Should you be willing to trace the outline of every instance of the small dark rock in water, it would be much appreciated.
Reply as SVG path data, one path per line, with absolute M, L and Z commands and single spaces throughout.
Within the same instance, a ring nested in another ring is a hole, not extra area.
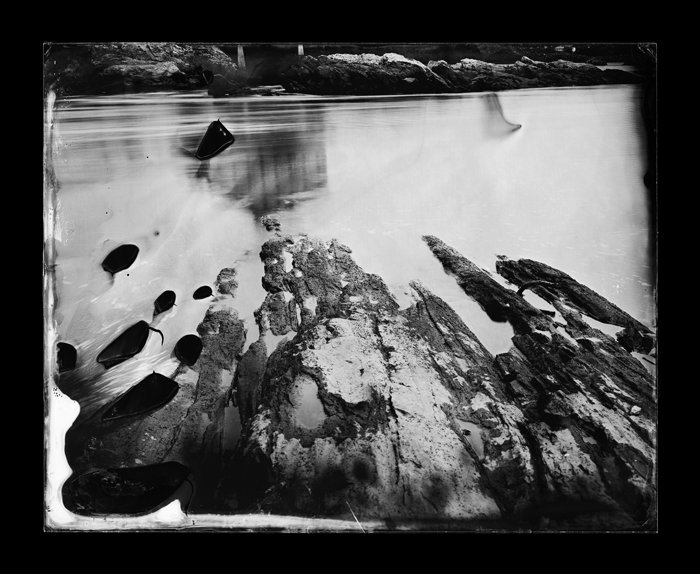
M 103 261 L 102 266 L 104 270 L 113 274 L 128 268 L 133 264 L 139 252 L 139 248 L 135 245 L 131 244 L 126 244 L 118 247 L 111 252 Z
M 210 286 L 202 286 L 196 290 L 193 294 L 193 298 L 197 300 L 203 299 L 213 295 L 213 292 Z
M 195 364 L 202 350 L 202 340 L 196 335 L 189 334 L 182 337 L 177 343 L 174 349 L 174 352 L 178 359 L 190 367 Z
M 280 222 L 278 218 L 274 216 L 267 215 L 261 217 L 260 221 L 263 225 L 268 231 L 279 231 L 281 227 Z
M 175 303 L 176 297 L 175 292 L 168 290 L 162 293 L 155 301 L 154 317 L 155 316 L 173 307 Z
M 209 159 L 217 155 L 234 143 L 235 138 L 218 119 L 210 124 L 194 156 L 200 160 L 204 160 Z
M 137 514 L 153 510 L 172 496 L 184 482 L 189 474 L 189 468 L 175 461 L 170 461 L 165 463 L 127 468 L 115 468 L 95 470 L 81 475 L 72 480 L 68 485 L 73 510 L 83 514 L 106 514 L 110 513 L 129 514 Z
M 166 404 L 177 394 L 179 387 L 175 381 L 158 373 L 153 372 L 121 396 L 102 416 L 103 421 L 141 414 L 154 410 Z
M 161 333 L 156 329 L 150 327 L 146 321 L 139 321 L 124 332 L 105 348 L 97 357 L 97 362 L 101 363 L 108 369 L 132 357 L 140 352 L 146 344 L 149 329 Z
M 503 307 L 498 301 L 492 299 L 484 302 L 483 304 L 483 308 L 488 315 L 491 320 L 495 322 L 507 322 L 507 316 Z
M 57 344 L 58 348 L 58 360 L 59 372 L 63 372 L 75 368 L 77 360 L 77 351 L 73 346 L 67 343 L 60 342 Z

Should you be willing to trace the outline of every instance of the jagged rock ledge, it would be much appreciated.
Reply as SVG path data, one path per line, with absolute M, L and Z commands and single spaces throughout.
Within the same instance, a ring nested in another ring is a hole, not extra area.
M 416 281 L 411 284 L 416 303 L 402 310 L 381 278 L 358 268 L 347 245 L 300 236 L 277 236 L 264 243 L 260 254 L 266 270 L 262 282 L 268 294 L 256 314 L 260 335 L 242 356 L 243 328 L 234 311 L 210 311 L 200 327 L 204 344 L 203 359 L 193 368 L 181 368 L 175 377 L 183 386 L 178 399 L 161 410 L 118 428 L 94 422 L 81 430 L 82 441 L 97 440 L 102 447 L 91 451 L 89 464 L 103 468 L 143 451 L 143 443 L 151 444 L 147 464 L 175 459 L 197 469 L 195 512 L 256 513 L 337 519 L 381 528 L 502 529 L 654 530 L 655 526 L 656 476 L 656 398 L 654 377 L 631 352 L 653 354 L 654 336 L 647 328 L 564 273 L 534 261 L 499 259 L 496 270 L 516 287 L 508 289 L 437 237 L 425 236 L 425 243 L 462 288 L 494 318 L 510 322 L 515 333 L 511 350 L 493 357 L 451 307 Z M 232 398 L 238 405 L 242 427 L 236 450 L 222 449 L 224 412 Z M 582 314 L 622 325 L 628 334 L 618 340 L 589 326 Z M 557 310 L 553 313 L 530 304 L 522 294 L 529 288 Z M 236 371 L 230 387 L 221 381 L 222 370 Z

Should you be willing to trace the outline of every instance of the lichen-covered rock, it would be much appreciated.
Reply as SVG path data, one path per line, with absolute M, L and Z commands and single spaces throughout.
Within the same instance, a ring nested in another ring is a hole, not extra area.
M 281 227 L 281 224 L 277 216 L 269 215 L 264 216 L 260 217 L 260 221 L 263 226 L 269 231 L 279 231 Z
M 451 391 L 476 375 L 465 372 L 487 352 L 466 328 L 448 344 L 440 334 L 441 345 L 454 344 L 465 358 L 456 359 L 444 352 L 438 359 L 424 339 L 413 332 L 414 324 L 424 327 L 424 317 L 403 318 L 393 297 L 379 277 L 364 273 L 350 257 L 350 250 L 334 241 L 327 243 L 302 238 L 267 242 L 262 256 L 276 251 L 277 257 L 265 258 L 267 285 L 279 285 L 310 312 L 303 315 L 296 337 L 272 353 L 260 383 L 260 400 L 255 417 L 247 425 L 239 462 L 238 490 L 241 507 L 260 506 L 275 512 L 349 517 L 351 508 L 358 517 L 478 519 L 498 519 L 502 514 L 494 497 L 480 485 L 481 473 L 477 455 L 457 422 L 457 416 L 468 416 L 466 406 L 461 411 Z M 282 250 L 293 255 L 293 269 L 286 271 L 276 265 Z M 263 478 L 254 483 L 245 478 L 251 474 Z M 424 289 L 415 286 L 426 297 L 433 299 Z M 452 311 L 450 319 L 461 323 Z M 313 297 L 313 310 L 306 305 Z
M 225 268 L 220 271 L 217 277 L 215 284 L 219 293 L 225 295 L 235 296 L 236 289 L 238 288 L 238 283 L 236 279 L 237 272 L 235 268 Z

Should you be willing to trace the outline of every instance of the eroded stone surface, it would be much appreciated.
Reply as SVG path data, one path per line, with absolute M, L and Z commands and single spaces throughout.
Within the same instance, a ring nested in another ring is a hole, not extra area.
M 602 337 L 590 347 L 578 343 L 599 336 L 583 321 L 575 321 L 577 312 L 551 299 L 562 315 L 556 318 L 533 307 L 520 295 L 507 289 L 435 237 L 425 241 L 463 288 L 486 309 L 514 325 L 514 349 L 494 358 L 448 305 L 414 281 L 415 304 L 401 311 L 379 277 L 364 273 L 352 260 L 350 249 L 335 242 L 286 237 L 266 242 L 261 254 L 266 271 L 263 283 L 271 293 L 288 293 L 296 305 L 315 297 L 315 313 L 302 313 L 298 333 L 270 356 L 263 375 L 257 377 L 259 401 L 246 429 L 229 482 L 240 508 L 257 507 L 275 512 L 348 517 L 350 506 L 358 517 L 398 519 L 510 520 L 517 523 L 617 528 L 639 527 L 653 515 L 655 454 L 653 380 L 632 356 L 611 337 Z M 301 389 L 316 391 L 306 413 L 300 414 Z M 281 305 L 262 305 L 260 315 L 289 314 Z M 293 254 L 293 269 L 284 269 L 285 252 Z
M 427 244 L 468 295 L 482 304 L 486 301 L 496 300 L 514 329 L 514 350 L 496 357 L 495 364 L 512 405 L 518 407 L 523 416 L 520 428 L 529 443 L 531 457 L 535 464 L 539 493 L 536 499 L 540 508 L 548 509 L 554 504 L 579 512 L 597 525 L 602 521 L 615 525 L 644 524 L 653 519 L 655 494 L 655 431 L 656 409 L 654 378 L 636 358 L 614 339 L 591 327 L 582 319 L 579 310 L 648 334 L 650 330 L 588 288 L 559 271 L 529 259 L 513 262 L 501 257 L 497 264 L 497 271 L 521 288 L 526 285 L 554 306 L 567 325 L 519 300 L 520 296 L 478 275 L 487 275 L 437 238 L 425 237 Z

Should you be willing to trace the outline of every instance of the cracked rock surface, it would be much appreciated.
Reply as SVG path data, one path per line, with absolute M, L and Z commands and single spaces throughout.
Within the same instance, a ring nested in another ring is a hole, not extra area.
M 274 239 L 265 243 L 261 254 L 266 271 L 263 284 L 270 294 L 258 313 L 264 325 L 274 326 L 276 315 L 287 326 L 290 306 L 299 308 L 299 325 L 276 331 L 295 335 L 278 344 L 252 381 L 239 376 L 238 386 L 254 399 L 247 406 L 243 438 L 225 488 L 237 492 L 237 507 L 315 516 L 350 516 L 349 509 L 360 519 L 486 521 L 587 528 L 638 528 L 652 519 L 655 489 L 654 379 L 641 363 L 614 339 L 589 327 L 580 317 L 581 300 L 573 304 L 571 277 L 565 291 L 549 287 L 548 301 L 560 312 L 553 317 L 532 306 L 519 294 L 503 286 L 437 238 L 425 237 L 427 245 L 464 289 L 491 314 L 502 316 L 514 326 L 513 350 L 493 358 L 449 305 L 414 281 L 415 304 L 402 311 L 379 276 L 366 273 L 353 262 L 350 249 L 334 241 L 324 242 L 303 237 Z M 525 281 L 553 281 L 546 267 L 530 272 Z M 282 292 L 288 299 L 287 307 L 270 303 Z M 509 281 L 524 283 L 511 273 Z

